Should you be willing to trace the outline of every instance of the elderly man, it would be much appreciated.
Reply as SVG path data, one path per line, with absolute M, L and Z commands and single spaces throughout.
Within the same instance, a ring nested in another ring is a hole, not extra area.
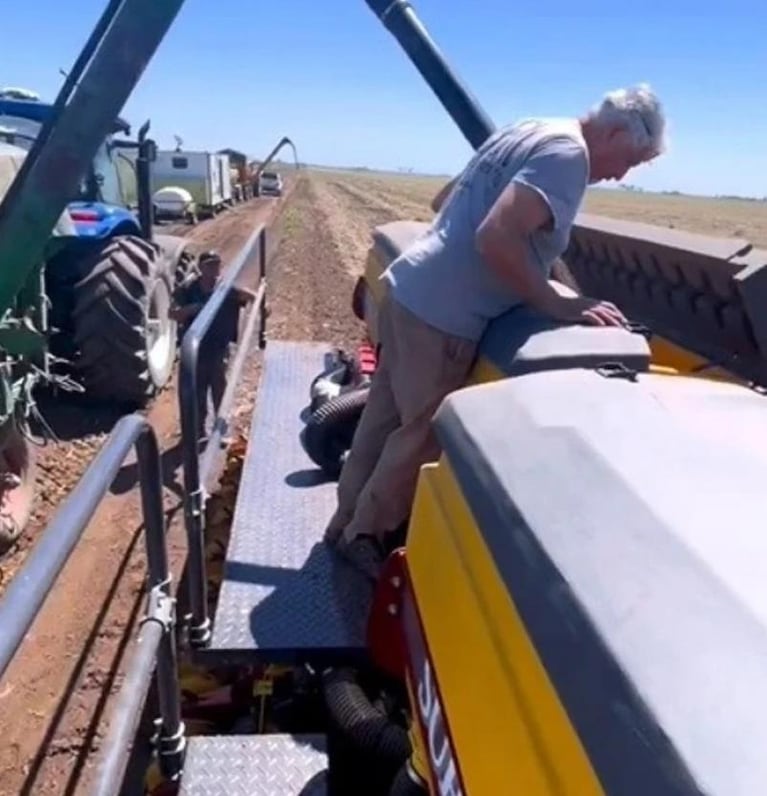
M 338 484 L 338 507 L 324 537 L 348 560 L 374 580 L 378 576 L 390 536 L 408 519 L 420 465 L 438 458 L 439 450 L 431 428 L 431 418 L 446 395 L 464 384 L 472 366 L 480 339 L 490 321 L 521 302 L 556 320 L 601 325 L 621 325 L 626 319 L 613 304 L 584 296 L 562 296 L 548 282 L 552 267 L 567 247 L 571 228 L 589 183 L 622 179 L 631 168 L 654 159 L 664 148 L 664 118 L 659 100 L 647 85 L 609 92 L 601 103 L 581 118 L 528 119 L 495 132 L 477 151 L 462 173 L 437 194 L 433 207 L 438 213 L 427 232 L 411 245 L 382 275 L 390 290 L 379 311 L 380 358 L 367 403 Z

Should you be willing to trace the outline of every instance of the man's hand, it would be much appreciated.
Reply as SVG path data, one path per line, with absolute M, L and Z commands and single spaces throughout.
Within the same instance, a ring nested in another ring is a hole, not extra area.
M 238 285 L 233 288 L 234 294 L 239 304 L 243 305 L 254 301 L 258 292 L 248 287 Z
M 190 304 L 172 307 L 169 312 L 169 318 L 178 322 L 183 322 L 199 313 L 203 306 L 202 302 L 195 304 Z
M 556 298 L 546 308 L 546 312 L 557 320 L 583 323 L 588 325 L 605 326 L 623 326 L 627 325 L 627 320 L 619 308 L 610 302 L 583 296 L 576 296 L 572 297 L 556 294 Z

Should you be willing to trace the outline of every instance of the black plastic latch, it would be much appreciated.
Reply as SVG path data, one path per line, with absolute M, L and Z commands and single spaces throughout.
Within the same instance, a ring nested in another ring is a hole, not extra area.
M 652 332 L 650 328 L 638 321 L 628 320 L 623 326 L 631 333 L 642 335 L 648 342 L 652 336 Z
M 596 372 L 601 376 L 605 378 L 620 378 L 635 382 L 637 379 L 638 371 L 627 367 L 622 363 L 618 362 L 606 362 L 596 368 Z

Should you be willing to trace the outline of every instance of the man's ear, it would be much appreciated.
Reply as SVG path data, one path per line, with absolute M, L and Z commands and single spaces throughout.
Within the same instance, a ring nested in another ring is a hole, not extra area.
M 607 136 L 608 142 L 619 146 L 629 145 L 631 142 L 631 135 L 629 130 L 625 127 L 621 125 L 615 124 L 608 129 Z

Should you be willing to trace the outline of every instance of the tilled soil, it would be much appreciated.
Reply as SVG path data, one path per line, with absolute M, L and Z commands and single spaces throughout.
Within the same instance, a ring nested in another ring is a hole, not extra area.
M 345 264 L 346 258 L 358 262 L 361 271 L 367 244 L 368 227 L 365 235 L 360 235 L 360 208 L 345 208 L 341 216 L 329 217 L 324 194 L 315 179 L 308 179 L 298 186 L 283 217 L 283 237 L 275 259 L 268 293 L 271 312 L 268 324 L 268 336 L 281 339 L 324 341 L 333 345 L 352 346 L 361 339 L 362 325 L 351 313 L 351 300 L 355 279 Z M 351 239 L 339 242 L 337 231 L 350 229 L 355 233 Z
M 143 593 L 145 561 L 135 460 L 127 461 L 57 583 L 14 662 L 0 682 L 0 724 L 4 738 L 0 746 L 0 796 L 16 794 L 80 794 L 106 727 L 110 695 L 119 689 L 126 650 L 131 650 L 137 621 L 144 609 Z M 298 180 L 282 201 L 257 200 L 229 211 L 217 219 L 186 230 L 195 251 L 215 247 L 228 259 L 243 245 L 257 223 L 269 220 L 270 250 L 267 333 L 269 338 L 316 340 L 351 348 L 362 338 L 362 325 L 351 314 L 351 298 L 355 277 L 362 270 L 372 224 L 414 214 L 412 201 L 362 195 L 311 176 Z M 57 407 L 62 441 L 41 451 L 43 481 L 36 514 L 19 549 L 1 563 L 7 581 L 18 568 L 53 511 L 75 485 L 118 417 L 108 410 L 84 412 L 67 404 Z M 181 511 L 181 463 L 176 382 L 158 397 L 148 413 L 162 447 L 169 554 L 176 584 L 185 556 Z M 236 393 L 233 411 L 233 434 L 247 433 L 261 366 L 254 344 Z M 249 266 L 243 281 L 254 283 L 257 271 Z

